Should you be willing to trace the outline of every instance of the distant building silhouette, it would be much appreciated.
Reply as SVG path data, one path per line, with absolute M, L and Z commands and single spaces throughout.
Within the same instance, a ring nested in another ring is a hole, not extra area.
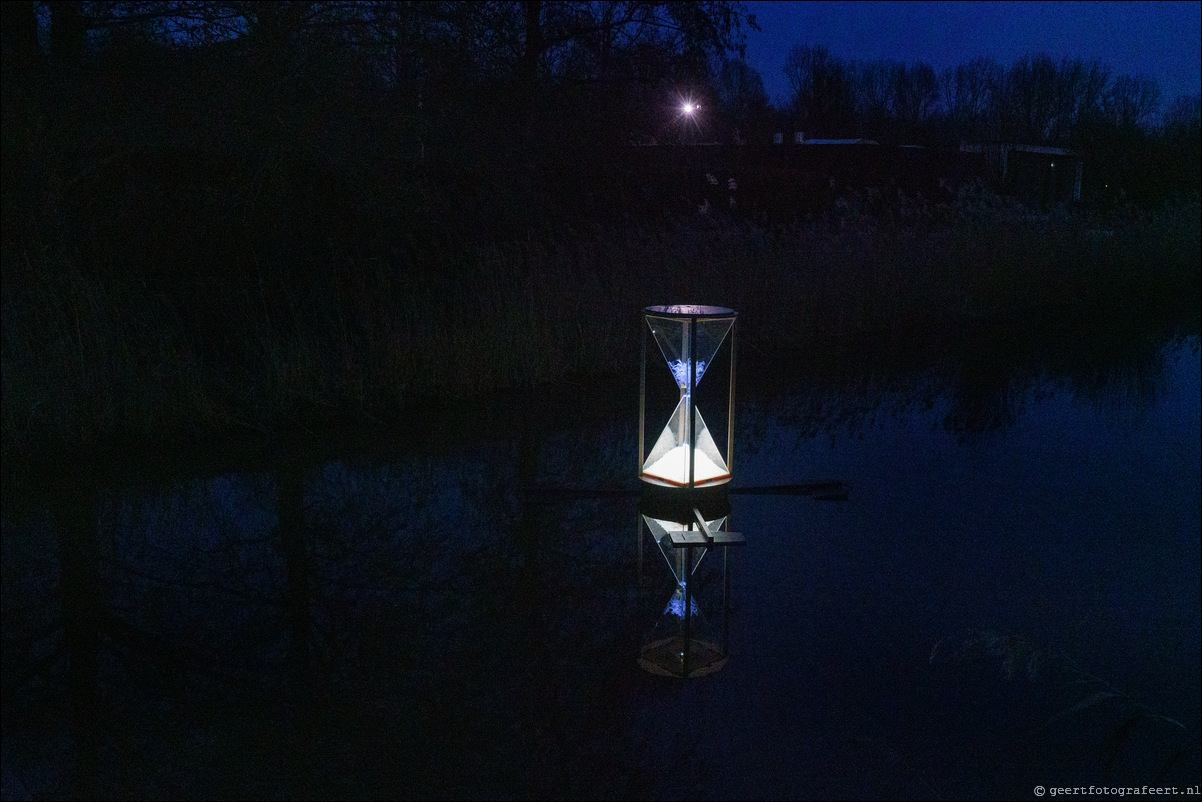
M 1079 152 L 1065 148 L 1008 143 L 984 144 L 962 143 L 960 153 L 980 155 L 986 168 L 1003 191 L 1030 205 L 1044 207 L 1067 201 L 1080 201 L 1083 172 L 1083 158 Z

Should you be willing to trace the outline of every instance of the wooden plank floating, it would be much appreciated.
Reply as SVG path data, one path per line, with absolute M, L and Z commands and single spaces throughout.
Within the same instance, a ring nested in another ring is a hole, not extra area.
M 842 481 L 825 481 L 820 482 L 752 487 L 734 487 L 727 490 L 730 495 L 807 495 L 819 500 L 845 499 L 851 487 Z M 527 487 L 518 491 L 532 499 L 563 500 L 634 496 L 641 494 L 642 489 L 627 487 L 578 488 L 562 487 Z
M 809 496 L 817 500 L 847 500 L 850 486 L 840 481 L 823 482 L 755 487 L 731 488 L 728 492 L 732 495 L 738 494 L 747 495 L 802 495 Z
M 707 538 L 703 532 L 692 530 L 694 531 L 676 531 L 670 533 L 673 548 L 680 548 L 706 546 L 728 546 L 744 544 L 746 542 L 744 536 L 738 532 L 715 531 L 712 538 Z

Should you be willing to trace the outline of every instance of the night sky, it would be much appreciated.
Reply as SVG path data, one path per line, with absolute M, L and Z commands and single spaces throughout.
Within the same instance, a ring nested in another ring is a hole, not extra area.
M 1004 64 L 1025 53 L 1045 52 L 1057 59 L 1064 57 L 1096 58 L 1111 67 L 1112 75 L 1126 74 L 1154 76 L 1160 83 L 1163 106 L 1180 94 L 1198 94 L 1202 86 L 1202 2 L 1045 2 L 746 2 L 763 30 L 747 32 L 747 62 L 761 73 L 770 98 L 778 104 L 787 99 L 789 88 L 782 69 L 788 49 L 795 44 L 825 45 L 843 59 L 886 58 L 905 61 L 924 60 L 937 69 L 962 63 L 978 56 L 990 56 Z

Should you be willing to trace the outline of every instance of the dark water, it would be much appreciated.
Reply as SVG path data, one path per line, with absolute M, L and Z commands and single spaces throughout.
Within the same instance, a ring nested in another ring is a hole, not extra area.
M 728 625 L 728 663 L 716 674 L 686 681 L 648 674 L 636 662 L 674 587 L 667 566 L 640 525 L 633 415 L 592 414 L 496 428 L 418 448 L 398 442 L 368 456 L 275 459 L 256 468 L 186 479 L 70 483 L 46 495 L 8 490 L 3 509 L 3 768 L 5 797 L 452 797 L 1029 798 L 1034 785 L 1198 784 L 1200 636 L 1200 380 L 1198 340 L 1194 338 L 1094 370 L 974 381 L 929 375 L 888 382 L 861 378 L 769 392 L 741 386 L 735 445 L 735 490 L 830 480 L 851 486 L 846 500 L 822 501 L 800 494 L 730 494 L 730 526 L 748 540 L 729 554 L 729 609 L 721 610 L 721 552 L 706 556 L 699 586 L 711 629 Z

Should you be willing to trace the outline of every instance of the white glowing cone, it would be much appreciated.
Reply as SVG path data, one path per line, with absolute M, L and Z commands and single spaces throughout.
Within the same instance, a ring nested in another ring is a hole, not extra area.
M 695 425 L 696 449 L 689 449 L 687 418 L 688 395 L 682 397 L 668 424 L 664 429 L 644 463 L 643 473 L 675 484 L 685 485 L 689 483 L 690 454 L 695 452 L 694 482 L 702 482 L 729 475 L 729 470 L 707 427 L 699 409 L 695 409 Z

